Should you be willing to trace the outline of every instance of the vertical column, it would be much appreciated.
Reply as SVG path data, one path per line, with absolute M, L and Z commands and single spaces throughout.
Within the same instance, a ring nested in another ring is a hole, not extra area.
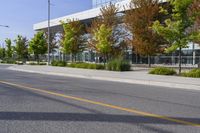
M 197 64 L 196 63 L 195 61 L 196 55 L 195 48 L 195 44 L 193 42 L 193 49 L 192 47 L 193 53 L 193 65 Z
M 50 0 L 48 0 L 48 65 L 50 65 Z

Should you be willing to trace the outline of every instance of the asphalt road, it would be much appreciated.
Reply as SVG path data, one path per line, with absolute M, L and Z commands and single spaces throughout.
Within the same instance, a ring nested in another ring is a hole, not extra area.
M 200 133 L 200 91 L 174 89 L 170 88 L 136 85 L 112 82 L 63 77 L 57 76 L 51 76 L 19 72 L 12 71 L 5 69 L 9 66 L 0 66 L 0 133 Z

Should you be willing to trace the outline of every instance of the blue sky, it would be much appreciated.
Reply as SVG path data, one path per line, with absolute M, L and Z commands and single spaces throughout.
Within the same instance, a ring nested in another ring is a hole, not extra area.
M 10 27 L 11 28 L 6 28 L 0 27 L 0 44 L 4 43 L 5 38 L 9 38 L 14 39 L 18 34 L 29 37 L 30 38 L 32 37 L 34 33 L 33 28 L 33 24 L 39 22 L 43 21 L 47 19 L 47 0 L 1 0 L 0 7 L 0 25 L 9 25 Z M 81 11 L 88 9 L 92 7 L 92 0 L 51 0 L 52 5 L 51 8 L 51 18 L 55 18 Z

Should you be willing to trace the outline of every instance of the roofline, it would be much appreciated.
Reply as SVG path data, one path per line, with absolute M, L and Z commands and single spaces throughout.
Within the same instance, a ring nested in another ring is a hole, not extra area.
M 68 21 L 69 20 L 76 19 L 82 21 L 90 19 L 95 18 L 101 14 L 101 10 L 100 12 L 101 7 L 99 7 L 91 9 L 76 13 L 62 17 L 61 17 L 54 19 L 50 20 L 50 27 L 54 27 L 59 26 L 61 25 L 61 21 L 65 22 L 66 24 Z M 130 5 L 131 0 L 123 0 L 125 1 L 118 2 L 115 4 L 118 8 L 119 12 L 122 12 L 130 9 L 129 3 Z M 48 21 L 42 21 L 44 22 L 37 23 L 33 25 L 33 29 L 36 31 L 39 30 L 43 30 L 48 28 Z M 159 0 L 162 4 L 162 2 L 166 2 L 168 0 Z
M 61 17 L 54 19 L 50 20 L 50 27 L 60 26 L 61 24 L 60 20 L 61 21 L 66 22 L 67 24 L 67 20 L 72 19 L 77 19 L 81 21 L 82 21 L 94 18 L 100 15 L 101 11 L 100 12 L 101 7 L 96 7 L 98 8 L 95 8 L 84 11 L 72 14 L 62 17 Z M 116 3 L 116 5 L 119 9 L 119 13 L 120 12 L 127 10 L 128 10 L 129 4 L 131 0 L 126 0 Z M 40 30 L 48 28 L 48 21 L 42 21 L 44 22 L 37 23 L 33 25 L 33 29 L 37 31 L 38 30 Z M 126 8 L 128 9 L 125 9 Z

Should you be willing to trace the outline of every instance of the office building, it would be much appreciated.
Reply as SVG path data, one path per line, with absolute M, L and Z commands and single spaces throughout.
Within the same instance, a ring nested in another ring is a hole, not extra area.
M 130 2 L 130 0 L 92 0 L 92 8 L 88 10 L 80 12 L 65 16 L 59 18 L 53 19 L 50 22 L 51 32 L 62 32 L 62 26 L 60 22 L 61 21 L 67 22 L 67 20 L 72 19 L 77 19 L 84 23 L 91 23 L 91 20 L 96 17 L 99 16 L 101 7 L 106 5 L 110 3 L 115 3 L 118 8 L 119 8 L 119 12 L 123 12 L 126 8 L 123 7 L 129 7 L 127 6 Z M 182 63 L 185 64 L 195 64 L 199 62 L 200 62 L 200 48 L 198 45 L 194 44 L 190 44 L 189 43 L 188 48 L 182 50 L 183 58 Z M 174 52 L 174 53 L 156 56 L 152 58 L 152 62 L 156 64 L 161 64 L 165 63 L 170 64 L 177 64 L 178 62 L 178 52 Z M 136 56 L 135 55 L 130 49 L 127 54 L 127 59 L 131 60 L 134 63 L 147 63 L 147 58 Z M 84 51 L 80 58 L 84 61 L 91 61 L 91 62 L 95 61 L 95 59 L 94 54 L 93 54 L 88 50 L 89 51 Z M 39 30 L 45 30 L 47 31 L 48 26 L 48 22 L 47 21 L 43 21 L 45 22 L 38 23 L 34 25 L 34 30 L 38 31 Z

